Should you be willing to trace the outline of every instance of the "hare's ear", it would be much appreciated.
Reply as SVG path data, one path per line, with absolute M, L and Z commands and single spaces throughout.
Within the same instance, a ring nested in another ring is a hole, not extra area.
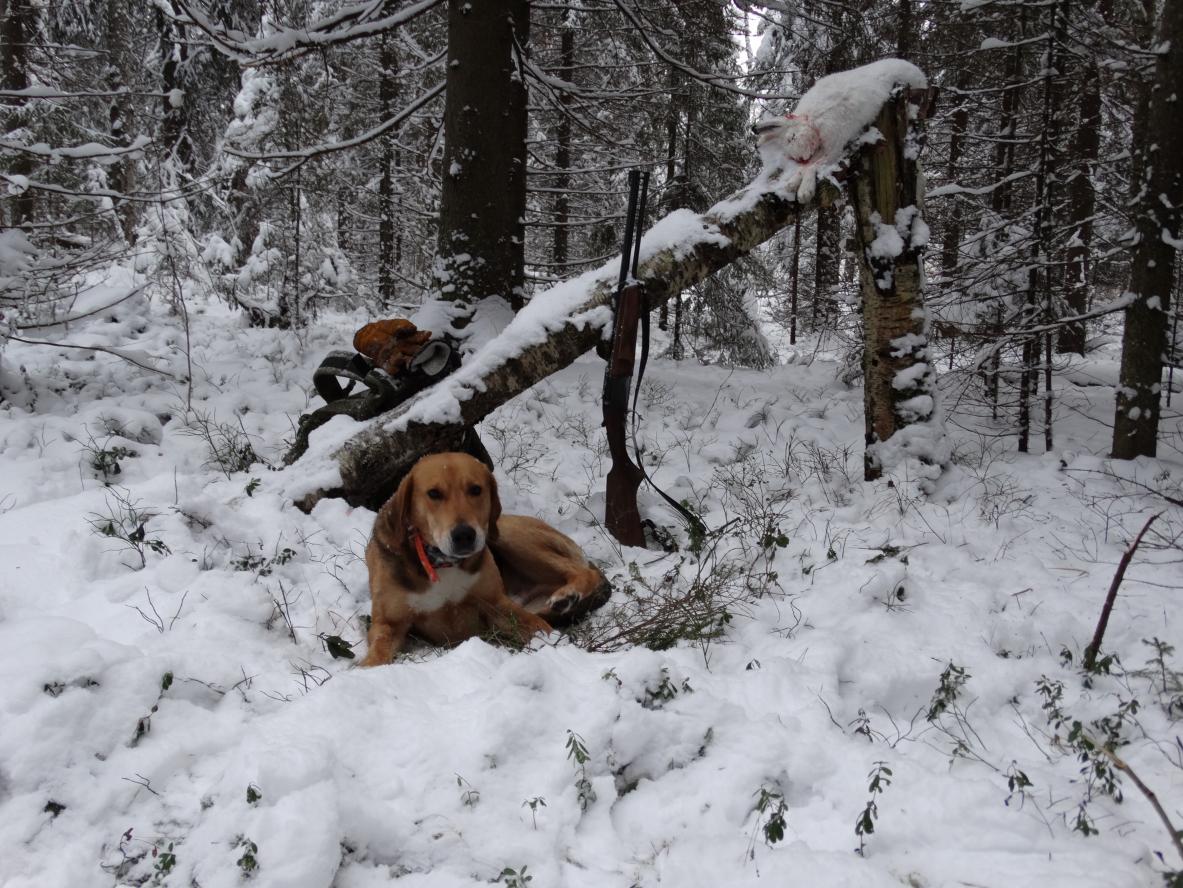
M 383 541 L 391 550 L 403 550 L 411 558 L 415 558 L 411 541 L 408 536 L 408 530 L 413 524 L 412 508 L 413 502 L 413 473 L 407 472 L 392 497 L 382 506 L 378 521 L 382 525 Z
M 487 488 L 489 493 L 490 505 L 489 521 L 487 531 L 487 539 L 495 542 L 498 538 L 498 531 L 497 522 L 501 515 L 502 508 L 499 496 L 497 483 L 491 470 L 488 475 L 488 483 Z

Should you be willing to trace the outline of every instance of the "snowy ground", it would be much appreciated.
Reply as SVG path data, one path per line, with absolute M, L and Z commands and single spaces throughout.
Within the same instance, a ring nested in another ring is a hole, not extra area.
M 496 413 L 480 429 L 496 460 L 506 510 L 540 515 L 577 539 L 613 578 L 618 591 L 602 618 L 693 587 L 723 634 L 658 650 L 612 644 L 607 622 L 584 630 L 597 652 L 556 637 L 522 654 L 473 641 L 451 651 L 419 650 L 389 667 L 365 671 L 329 654 L 324 636 L 360 643 L 369 602 L 362 552 L 373 515 L 330 500 L 305 516 L 278 495 L 283 480 L 261 464 L 227 475 L 214 462 L 200 428 L 245 433 L 260 457 L 277 464 L 322 354 L 347 342 L 355 319 L 329 319 L 302 335 L 247 329 L 216 305 L 194 313 L 192 407 L 185 387 L 106 356 L 9 345 L 0 361 L 0 583 L 0 883 L 4 888 L 132 884 L 322 886 L 514 884 L 544 886 L 766 885 L 839 886 L 1153 886 L 1179 862 L 1161 821 L 1127 778 L 1121 803 L 1088 782 L 1070 738 L 1074 719 L 1088 738 L 1120 737 L 1118 752 L 1155 792 L 1176 824 L 1183 822 L 1178 660 L 1147 666 L 1154 637 L 1181 647 L 1179 550 L 1162 544 L 1183 527 L 1181 510 L 1104 474 L 1113 348 L 1077 369 L 1062 399 L 1055 454 L 1017 457 L 1012 443 L 953 429 L 963 475 L 947 502 L 926 502 L 904 475 L 871 485 L 861 481 L 861 390 L 842 387 L 827 353 L 761 373 L 655 360 L 647 377 L 644 429 L 668 491 L 700 503 L 712 528 L 735 522 L 699 556 L 617 548 L 596 522 L 608 465 L 597 418 L 601 364 L 588 356 Z M 1167 509 L 1126 579 L 1104 646 L 1121 664 L 1086 682 L 1077 665 L 1123 547 L 1152 512 Z M 184 339 L 177 318 L 133 300 L 82 329 L 93 339 L 176 355 Z M 1183 468 L 1175 448 L 1162 460 L 1119 467 L 1129 478 L 1178 494 Z M 878 807 L 861 856 L 855 828 L 872 800 Z M 641 505 L 671 528 L 678 524 L 647 494 Z M 869 775 L 880 766 L 891 770 L 874 794 Z

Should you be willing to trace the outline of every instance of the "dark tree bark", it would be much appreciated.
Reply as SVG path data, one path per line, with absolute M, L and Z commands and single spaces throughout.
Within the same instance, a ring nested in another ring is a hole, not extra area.
M 1068 183 L 1068 208 L 1075 230 L 1068 245 L 1065 275 L 1065 302 L 1070 315 L 1080 315 L 1088 310 L 1091 267 L 1091 252 L 1096 205 L 1094 170 L 1099 156 L 1102 119 L 1101 69 L 1095 58 L 1085 58 L 1079 70 L 1079 88 L 1076 125 L 1071 148 L 1073 166 Z M 1060 353 L 1085 354 L 1087 329 L 1084 321 L 1068 322 L 1060 331 L 1057 346 Z M 1097 6 L 1101 18 L 1107 20 L 1111 17 L 1111 0 L 1102 0 Z
M 678 189 L 675 185 L 677 173 L 677 152 L 680 121 L 678 75 L 676 70 L 670 70 L 669 91 L 670 97 L 666 110 L 666 190 L 671 200 L 665 203 L 667 209 L 674 209 L 672 198 L 676 196 Z M 669 325 L 669 302 L 660 305 L 658 326 L 662 331 L 667 330 Z M 675 345 L 680 351 L 680 341 L 675 335 Z M 679 296 L 674 298 L 681 300 Z
M 954 196 L 949 209 L 943 233 L 941 255 L 941 271 L 944 278 L 949 279 L 954 273 L 958 263 L 962 232 L 962 208 L 959 200 Z M 964 98 L 952 114 L 947 173 L 948 182 L 958 182 L 958 171 L 962 156 L 969 119 L 969 110 Z
M 790 344 L 796 344 L 799 301 L 800 265 L 800 247 L 801 227 L 799 216 L 794 222 L 793 246 L 791 256 L 790 273 L 791 277 L 790 286 Z
M 164 95 L 161 106 L 160 139 L 166 158 L 172 159 L 182 172 L 188 172 L 192 168 L 194 150 L 190 130 L 190 110 L 197 97 L 192 89 L 186 89 L 185 65 L 188 52 L 188 44 L 184 39 L 179 25 L 159 7 L 155 10 L 160 43 L 162 91 Z
M 1129 290 L 1135 300 L 1126 310 L 1113 442 L 1113 457 L 1123 459 L 1156 455 L 1162 375 L 1167 345 L 1167 325 L 1176 254 L 1183 237 L 1183 154 L 1179 150 L 1183 137 L 1183 2 L 1167 2 L 1154 43 L 1159 51 L 1149 101 L 1138 108 L 1140 120 L 1135 121 L 1135 146 L 1138 156 L 1134 203 L 1137 237 L 1133 255 Z
M 28 44 L 36 23 L 36 10 L 31 0 L 0 0 L 0 86 L 6 90 L 24 90 L 30 86 L 28 74 Z M 9 223 L 15 227 L 34 219 L 34 194 L 31 188 L 14 197 L 10 203 L 13 208 Z M 11 133 L 26 124 L 27 99 L 6 99 L 7 108 L 3 120 L 4 130 Z M 33 172 L 32 157 L 18 153 L 5 162 L 13 174 L 28 176 Z
M 520 307 L 524 277 L 526 85 L 518 54 L 528 45 L 529 10 L 527 0 L 448 0 L 447 94 L 444 115 L 445 141 L 438 252 L 434 276 L 439 298 L 458 304 L 452 326 L 463 327 L 478 301 L 497 295 Z
M 511 153 L 504 197 L 506 208 L 505 226 L 508 232 L 509 270 L 511 274 L 509 300 L 515 312 L 525 306 L 525 221 L 527 202 L 527 140 L 529 124 L 528 96 L 526 64 L 530 51 L 530 11 L 529 0 L 510 0 L 509 5 L 511 36 L 511 74 L 507 100 L 507 136 Z
M 106 90 L 118 93 L 129 81 L 127 40 L 131 31 L 128 19 L 129 11 L 124 0 L 107 0 L 105 29 L 108 58 L 104 79 Z M 128 97 L 120 96 L 111 99 L 108 109 L 110 142 L 117 148 L 129 146 L 133 112 L 132 103 Z M 127 193 L 135 186 L 135 161 L 128 155 L 111 164 L 108 176 L 109 187 L 116 192 Z M 129 243 L 134 242 L 138 208 L 133 200 L 116 201 L 115 210 L 124 239 Z
M 569 171 L 571 164 L 571 141 L 572 137 L 571 110 L 572 99 L 569 92 L 563 90 L 557 98 L 561 111 L 556 130 L 556 146 L 555 165 L 559 172 L 554 178 L 554 184 L 557 191 L 554 202 L 555 226 L 553 237 L 553 262 L 560 266 L 569 260 L 569 240 L 570 202 L 568 192 L 571 182 Z M 567 26 L 560 35 L 560 66 L 556 75 L 565 82 L 573 82 L 575 58 L 574 31 Z
M 1101 99 L 1098 67 L 1090 61 L 1084 66 L 1078 104 L 1078 122 L 1071 149 L 1074 166 L 1068 186 L 1069 210 L 1075 229 L 1068 247 L 1065 280 L 1065 302 L 1070 315 L 1082 315 L 1088 308 L 1089 275 L 1095 201 L 1093 174 L 1099 151 L 1101 123 Z M 1068 322 L 1059 332 L 1058 352 L 1084 355 L 1086 342 L 1086 324 L 1082 321 Z
M 397 220 L 395 203 L 394 162 L 396 133 L 392 131 L 383 136 L 379 155 L 380 173 L 378 190 L 379 204 L 379 238 L 378 279 L 379 295 L 384 306 L 388 308 L 398 300 L 395 279 L 396 256 L 395 235 Z M 379 103 L 384 120 L 394 116 L 397 97 L 397 58 L 392 46 L 391 34 L 382 34 L 379 55 Z
M 912 49 L 915 39 L 912 0 L 897 0 L 898 21 L 897 26 L 897 35 L 896 56 L 901 59 L 912 60 Z
M 840 260 L 841 256 L 840 227 L 841 216 L 837 206 L 818 206 L 816 225 L 816 253 L 814 273 L 814 302 L 812 311 L 813 327 L 814 332 L 822 325 L 828 324 L 833 296 L 833 291 L 839 280 Z
M 1039 131 L 1039 150 L 1035 176 L 1034 208 L 1031 264 L 1028 274 L 1026 298 L 1026 319 L 1031 322 L 1038 317 L 1045 325 L 1053 321 L 1051 274 L 1051 217 L 1054 189 L 1054 149 L 1058 123 L 1056 82 L 1057 44 L 1062 41 L 1063 18 L 1058 1 L 1050 10 L 1051 20 L 1045 48 L 1046 68 L 1043 78 L 1043 103 Z M 1023 353 L 1023 367 L 1020 383 L 1018 451 L 1028 453 L 1031 423 L 1031 401 L 1038 389 L 1038 375 L 1041 344 L 1039 337 L 1024 340 Z M 1046 359 L 1044 367 L 1045 396 L 1044 401 L 1045 452 L 1052 450 L 1051 333 L 1044 336 Z

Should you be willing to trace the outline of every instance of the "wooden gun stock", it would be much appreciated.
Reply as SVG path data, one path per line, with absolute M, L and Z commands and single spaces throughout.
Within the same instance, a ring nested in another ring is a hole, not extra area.
M 605 524 L 612 535 L 624 545 L 644 547 L 645 541 L 637 501 L 637 491 L 644 477 L 642 470 L 629 457 L 626 431 L 629 406 L 628 401 L 635 362 L 635 352 L 642 295 L 640 285 L 634 283 L 624 288 L 619 295 L 612 342 L 612 349 L 606 373 L 603 406 L 604 423 L 612 464 L 606 479 Z
M 603 400 L 603 417 L 612 464 L 606 479 L 605 523 L 610 533 L 624 545 L 644 547 L 645 542 L 637 501 L 637 491 L 645 474 L 629 457 L 626 432 L 629 409 L 629 396 L 634 369 L 638 326 L 643 306 L 642 289 L 635 276 L 649 175 L 629 171 L 629 199 L 610 353 L 605 373 Z

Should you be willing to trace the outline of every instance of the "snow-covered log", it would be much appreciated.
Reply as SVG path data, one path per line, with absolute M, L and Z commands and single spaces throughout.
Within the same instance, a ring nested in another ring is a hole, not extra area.
M 538 294 L 498 336 L 468 358 L 457 372 L 396 410 L 361 427 L 346 418 L 335 419 L 313 435 L 309 451 L 288 470 L 284 489 L 306 511 L 326 496 L 342 496 L 352 503 L 376 506 L 390 494 L 398 478 L 424 453 L 459 448 L 464 429 L 480 421 L 497 407 L 577 359 L 607 335 L 619 262 L 615 261 Z M 642 239 L 638 274 L 649 310 L 753 250 L 820 201 L 828 203 L 841 197 L 839 183 L 847 179 L 867 141 L 865 134 L 886 101 L 894 114 L 906 120 L 909 89 L 925 86 L 919 71 L 906 63 L 890 60 L 821 80 L 817 86 L 842 103 L 843 115 L 816 123 L 822 146 L 804 163 L 763 143 L 764 169 L 752 183 L 701 214 L 678 209 L 655 224 Z

